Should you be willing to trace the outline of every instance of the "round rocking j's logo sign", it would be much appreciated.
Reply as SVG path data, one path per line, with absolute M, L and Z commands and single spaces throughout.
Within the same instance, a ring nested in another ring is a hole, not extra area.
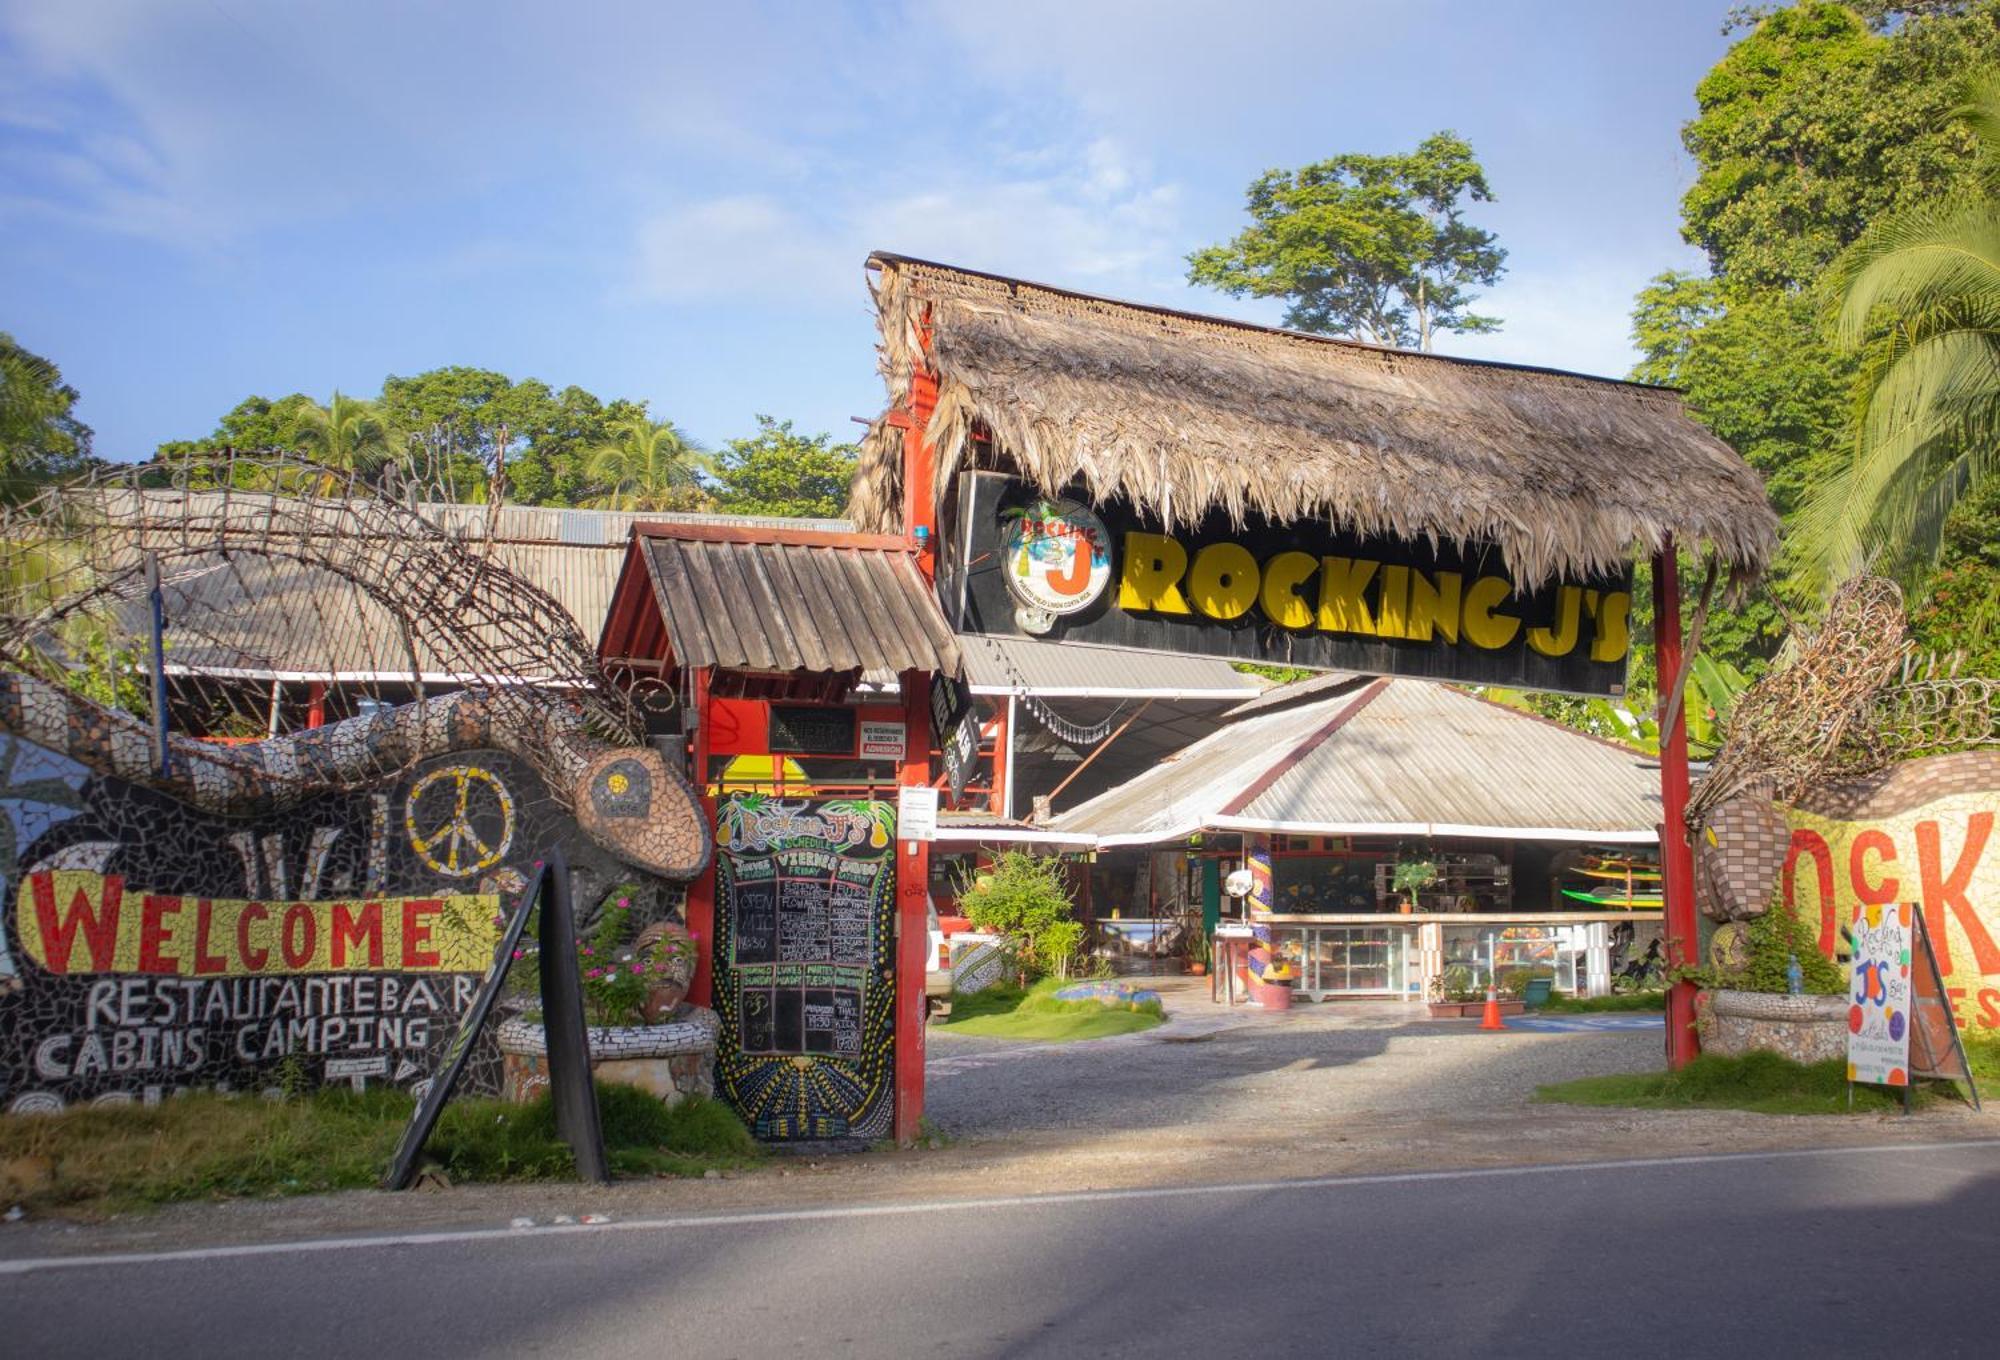
M 1019 607 L 1017 614 L 1023 627 L 1034 632 L 1046 632 L 1058 617 L 1081 612 L 1099 599 L 1108 585 L 1111 572 L 1109 535 L 1103 523 L 1091 510 L 1072 501 L 1037 501 L 1003 513 L 1002 541 L 1004 578 Z

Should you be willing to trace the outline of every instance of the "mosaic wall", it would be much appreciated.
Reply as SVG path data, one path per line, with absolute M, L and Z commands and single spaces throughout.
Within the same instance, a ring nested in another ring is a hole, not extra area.
M 580 911 L 632 873 L 590 845 L 523 762 L 502 752 L 472 751 L 432 757 L 381 790 L 322 796 L 280 814 L 236 819 L 199 811 L 163 794 L 102 775 L 42 746 L 0 732 L 0 1111 L 51 1111 L 82 1103 L 152 1102 L 188 1089 L 280 1091 L 331 1083 L 398 1086 L 420 1094 L 491 958 L 500 907 L 522 888 L 541 848 L 562 843 L 575 866 Z M 501 1064 L 490 1033 L 482 1035 L 463 1090 L 497 1091 Z
M 857 800 L 806 801 L 740 794 L 724 798 L 717 810 L 716 919 L 713 947 L 716 1008 L 721 1018 L 716 1067 L 717 1087 L 759 1138 L 773 1141 L 884 1137 L 890 1133 L 894 1102 L 894 1011 L 895 809 L 892 804 Z
M 1960 1026 L 2000 1030 L 2000 839 L 1994 833 L 2000 811 L 2000 754 L 1964 752 L 1904 762 L 1867 776 L 1824 784 L 1790 806 L 1748 794 L 1717 807 L 1697 843 L 1697 899 L 1711 921 L 1745 920 L 1779 901 L 1816 927 L 1824 953 L 1840 950 L 1839 925 L 1851 919 L 1856 904 L 1910 902 L 1920 906 Z

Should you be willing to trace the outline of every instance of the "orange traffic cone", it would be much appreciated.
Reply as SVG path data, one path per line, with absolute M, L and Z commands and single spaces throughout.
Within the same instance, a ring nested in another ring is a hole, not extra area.
M 1502 1031 L 1505 1027 L 1501 1018 L 1501 1012 L 1495 988 L 1488 986 L 1480 1030 L 1486 1031 Z

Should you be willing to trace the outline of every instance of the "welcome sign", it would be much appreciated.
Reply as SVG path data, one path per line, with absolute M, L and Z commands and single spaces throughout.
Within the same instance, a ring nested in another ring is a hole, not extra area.
M 1631 570 L 1548 583 L 1530 591 L 1518 587 L 1494 550 L 1471 545 L 1362 537 L 1335 531 L 1322 521 L 1283 525 L 1252 518 L 1239 527 L 1218 513 L 1191 527 L 1168 527 L 1142 518 L 1123 502 L 1091 506 L 1079 496 L 1048 497 L 997 473 L 964 477 L 953 553 L 941 564 L 940 597 L 961 631 L 1045 638 L 1120 647 L 1608 696 L 1623 694 L 1630 643 Z

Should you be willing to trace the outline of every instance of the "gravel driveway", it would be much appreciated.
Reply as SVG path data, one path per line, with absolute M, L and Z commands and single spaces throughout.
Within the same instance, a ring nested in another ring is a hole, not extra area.
M 1025 1043 L 933 1033 L 928 1037 L 928 1114 L 956 1137 L 978 1139 L 1097 1130 L 1107 1133 L 1151 1129 L 1308 1127 L 1357 1117 L 1476 1113 L 1528 1107 L 1536 1086 L 1583 1076 L 1644 1070 L 1663 1065 L 1663 1040 L 1659 1029 L 1602 1033 L 1485 1033 L 1470 1021 L 1430 1021 L 1419 1006 L 1392 1002 L 1304 1004 L 1285 1015 L 1222 1010 L 1184 981 L 1166 980 L 1169 1024 L 1140 1034 L 1065 1044 Z

